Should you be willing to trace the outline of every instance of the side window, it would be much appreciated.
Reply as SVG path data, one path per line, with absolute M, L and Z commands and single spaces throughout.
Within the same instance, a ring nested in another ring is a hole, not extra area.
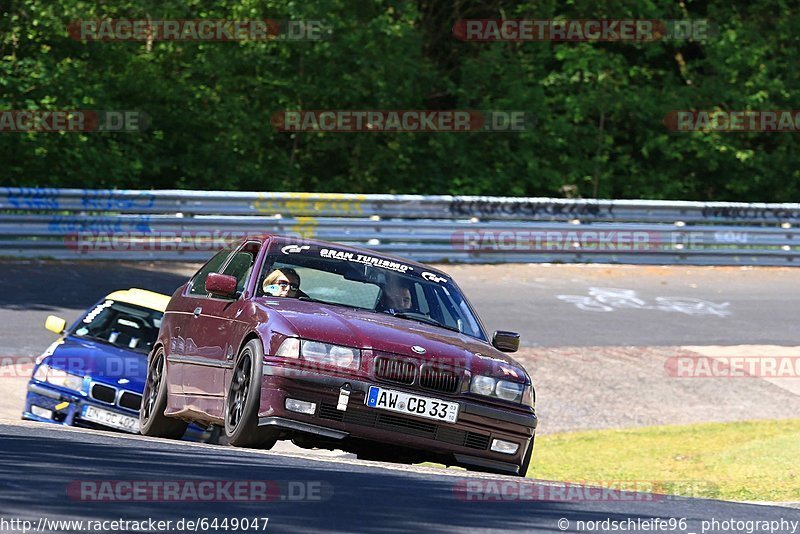
M 205 289 L 205 282 L 209 273 L 218 272 L 231 252 L 232 248 L 226 248 L 215 255 L 194 277 L 189 294 L 196 296 L 205 296 L 207 293 Z
M 234 255 L 222 274 L 233 276 L 237 279 L 237 292 L 243 292 L 247 281 L 252 270 L 258 250 L 258 245 L 255 243 L 248 243 L 245 247 Z

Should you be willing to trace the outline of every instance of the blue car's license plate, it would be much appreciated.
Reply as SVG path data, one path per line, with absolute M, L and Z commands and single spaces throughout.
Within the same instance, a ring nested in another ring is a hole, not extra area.
M 87 404 L 82 411 L 82 418 L 86 420 L 114 428 L 134 433 L 139 432 L 139 422 L 137 418 L 101 409 Z

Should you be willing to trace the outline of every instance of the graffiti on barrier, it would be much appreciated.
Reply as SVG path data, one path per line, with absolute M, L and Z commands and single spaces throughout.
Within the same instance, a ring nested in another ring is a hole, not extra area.
M 707 206 L 702 208 L 701 213 L 704 218 L 741 219 L 752 219 L 775 220 L 781 221 L 786 220 L 795 220 L 800 219 L 800 210 L 774 207 L 744 206 Z
M 107 190 L 98 190 L 84 189 L 81 199 L 81 207 L 88 210 L 109 211 L 120 210 L 145 209 L 154 207 L 156 196 L 146 191 L 123 193 Z
M 575 201 L 525 201 L 521 202 L 496 200 L 466 200 L 454 199 L 449 206 L 450 215 L 476 217 L 502 216 L 551 217 L 578 218 L 582 217 L 599 218 L 614 218 L 613 203 L 603 204 L 579 200 Z
M 150 225 L 151 217 L 147 215 L 140 215 L 126 218 L 118 217 L 98 217 L 56 216 L 52 218 L 48 224 L 48 231 L 55 233 L 76 232 L 142 232 L 147 233 L 153 231 Z
M 7 200 L 10 208 L 24 209 L 57 210 L 73 210 L 78 209 L 96 211 L 106 211 L 144 209 L 153 208 L 156 198 L 153 193 L 145 191 L 135 191 L 125 192 L 109 190 L 101 190 L 83 189 L 76 204 L 70 197 L 65 195 L 63 190 L 53 188 L 31 187 L 22 187 L 16 188 L 6 187 L 0 189 Z
M 50 210 L 59 208 L 59 197 L 60 193 L 58 189 L 51 188 L 29 187 L 21 187 L 19 188 L 3 188 L 6 197 L 11 208 L 28 209 L 37 209 Z
M 364 211 L 363 203 L 367 200 L 367 195 L 322 193 L 288 193 L 279 198 L 264 194 L 260 194 L 253 207 L 260 213 L 270 214 L 305 215 L 339 215 L 344 216 L 351 215 L 358 216 L 363 215 Z

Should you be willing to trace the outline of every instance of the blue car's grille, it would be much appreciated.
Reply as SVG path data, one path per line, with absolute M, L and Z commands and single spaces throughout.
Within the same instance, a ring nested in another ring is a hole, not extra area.
M 138 411 L 140 409 L 142 400 L 142 396 L 128 391 L 123 391 L 120 397 L 119 402 L 119 406 L 132 410 Z
M 90 395 L 93 399 L 110 404 L 114 404 L 116 397 L 116 388 L 97 383 L 93 383 L 90 391 Z
M 142 398 L 141 394 L 126 390 L 122 390 L 118 396 L 118 389 L 112 386 L 98 383 L 92 383 L 90 390 L 90 398 L 107 404 L 114 405 L 130 410 L 137 411 L 140 409 Z

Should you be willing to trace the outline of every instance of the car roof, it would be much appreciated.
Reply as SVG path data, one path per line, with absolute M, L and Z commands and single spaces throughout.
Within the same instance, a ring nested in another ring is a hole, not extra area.
M 169 296 L 159 293 L 147 290 L 136 288 L 131 288 L 126 290 L 120 290 L 113 292 L 106 296 L 106 299 L 132 304 L 158 311 L 164 312 L 170 300 Z
M 265 241 L 272 238 L 285 243 L 307 244 L 363 254 L 383 258 L 414 267 L 420 270 L 424 270 L 450 278 L 448 274 L 429 265 L 414 261 L 407 258 L 385 253 L 372 249 L 338 243 L 300 237 L 296 237 L 265 233 L 261 234 L 251 235 L 247 238 L 243 239 L 238 243 L 255 240 Z

